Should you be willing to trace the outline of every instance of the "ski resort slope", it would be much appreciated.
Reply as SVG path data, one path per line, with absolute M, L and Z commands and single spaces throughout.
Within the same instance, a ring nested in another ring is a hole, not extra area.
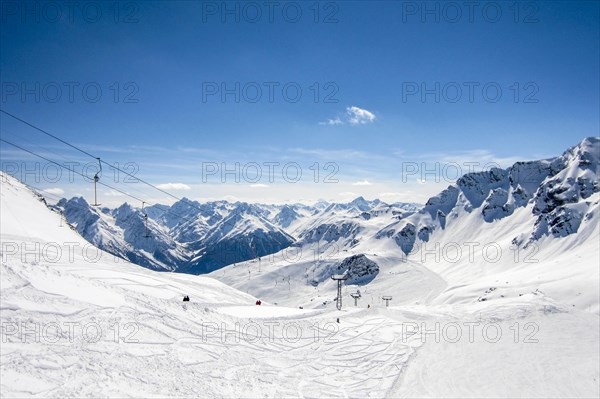
M 385 396 L 419 343 L 413 338 L 402 343 L 400 323 L 377 313 L 344 312 L 344 325 L 335 324 L 336 314 L 316 310 L 254 305 L 256 299 L 210 278 L 170 273 L 159 273 L 136 266 L 95 249 L 72 230 L 33 193 L 19 182 L 3 174 L 0 193 L 2 257 L 0 290 L 2 335 L 0 362 L 0 386 L 3 397 L 127 396 L 142 397 L 260 397 Z M 181 302 L 184 295 L 190 295 L 190 302 Z
M 516 210 L 512 219 L 497 220 L 492 224 L 486 224 L 482 219 L 481 214 L 460 209 L 452 215 L 445 229 L 433 232 L 429 243 L 423 243 L 411 259 L 420 260 L 424 267 L 441 276 L 447 283 L 449 287 L 432 302 L 450 304 L 467 303 L 476 298 L 499 301 L 532 292 L 547 296 L 565 305 L 600 315 L 600 221 L 599 207 L 600 193 L 595 193 L 589 200 L 593 204 L 589 219 L 582 222 L 576 234 L 558 238 L 546 236 L 524 248 L 514 246 L 511 241 L 516 236 L 523 235 L 532 228 L 531 209 L 532 205 Z M 438 244 L 441 250 L 428 252 Z M 470 243 L 470 250 L 465 243 Z
M 256 298 L 208 277 L 154 272 L 116 258 L 94 248 L 74 232 L 31 191 L 13 178 L 4 175 L 0 177 L 0 234 L 2 257 L 0 276 L 0 320 L 1 324 L 0 387 L 2 397 L 371 397 L 460 396 L 597 397 L 599 376 L 598 316 L 554 302 L 543 295 L 528 294 L 503 301 L 430 305 L 447 286 L 443 279 L 414 262 L 394 267 L 394 272 L 412 275 L 413 290 L 388 308 L 375 302 L 372 308 L 347 306 L 341 312 L 330 306 L 302 309 L 266 303 L 255 307 Z M 425 330 L 434 330 L 439 326 L 440 334 L 421 334 Z M 391 283 L 379 283 L 383 291 L 392 289 Z M 182 302 L 183 295 L 189 295 L 190 302 Z M 462 334 L 458 341 L 452 327 Z M 471 341 L 468 326 L 475 330 Z M 390 268 L 396 262 L 388 256 Z

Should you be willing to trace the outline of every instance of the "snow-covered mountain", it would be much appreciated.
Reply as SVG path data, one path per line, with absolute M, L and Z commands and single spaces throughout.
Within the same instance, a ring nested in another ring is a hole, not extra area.
M 440 194 L 428 200 L 424 208 L 417 213 L 402 218 L 379 232 L 377 238 L 393 238 L 406 255 L 413 250 L 415 243 L 429 241 L 430 234 L 439 229 L 450 229 L 449 224 L 461 224 L 462 219 L 456 219 L 463 214 L 478 214 L 482 226 L 510 217 L 521 209 L 527 209 L 533 226 L 525 232 L 511 238 L 514 245 L 525 246 L 546 236 L 563 237 L 577 233 L 580 227 L 584 230 L 586 225 L 599 223 L 595 216 L 598 209 L 598 193 L 600 189 L 598 181 L 600 158 L 600 139 L 591 136 L 556 158 L 527 162 L 519 162 L 507 169 L 493 168 L 489 171 L 467 174 L 458 179 L 456 184 L 450 186 Z
M 247 290 L 248 276 L 255 266 L 273 264 L 278 275 L 264 276 L 266 286 L 294 277 L 307 288 L 307 297 L 299 301 L 305 306 L 308 297 L 315 304 L 323 302 L 312 290 L 319 284 L 327 286 L 330 271 L 340 266 L 346 258 L 363 255 L 377 264 L 380 271 L 385 264 L 392 265 L 412 260 L 440 271 L 437 275 L 450 282 L 455 275 L 464 273 L 474 280 L 481 279 L 481 293 L 465 292 L 474 286 L 453 289 L 447 298 L 473 298 L 485 300 L 502 292 L 506 287 L 490 295 L 483 286 L 497 284 L 489 279 L 497 273 L 522 270 L 523 262 L 536 261 L 535 265 L 525 264 L 532 271 L 544 260 L 555 262 L 577 255 L 587 260 L 599 251 L 592 244 L 598 233 L 600 139 L 591 136 L 556 158 L 516 163 L 507 169 L 493 168 L 487 171 L 466 174 L 421 207 L 414 204 L 387 204 L 379 200 L 370 201 L 360 197 L 348 203 L 319 203 L 315 206 L 254 204 L 222 201 L 203 203 L 184 199 L 170 206 L 157 205 L 146 208 L 151 238 L 145 236 L 144 218 L 140 210 L 127 205 L 112 210 L 91 207 L 81 197 L 62 201 L 57 205 L 81 235 L 102 249 L 150 268 L 199 274 L 213 272 L 229 265 L 227 269 L 214 275 L 235 286 Z M 597 307 L 597 298 L 569 293 L 568 300 L 578 305 Z M 586 285 L 583 276 L 596 270 L 585 261 L 585 272 L 577 277 L 578 284 Z M 551 288 L 560 290 L 560 284 L 554 280 L 547 282 Z M 373 274 L 372 283 L 382 278 L 383 274 Z M 498 260 L 492 259 L 495 252 L 501 254 Z M 265 295 L 262 289 L 253 294 Z M 592 284 L 598 280 L 592 275 Z
M 266 210 L 256 205 L 244 203 L 230 203 L 223 201 L 203 204 L 185 199 L 177 202 L 171 206 L 155 205 L 142 210 L 125 204 L 116 209 L 100 208 L 93 207 L 82 198 L 73 198 L 67 201 L 63 199 L 56 204 L 56 208 L 63 212 L 68 222 L 73 225 L 82 236 L 101 249 L 141 265 L 157 270 L 177 271 L 195 274 L 204 273 L 217 269 L 225 265 L 254 258 L 278 251 L 290 245 L 295 240 L 283 230 L 267 219 Z M 146 214 L 148 226 L 146 230 L 146 218 Z
M 301 215 L 296 212 L 292 206 L 284 205 L 281 209 L 275 216 L 273 221 L 278 225 L 283 228 L 287 228 L 293 223 L 300 219 Z
M 55 207 L 63 212 L 68 222 L 72 224 L 83 237 L 101 249 L 141 265 L 157 270 L 173 271 L 197 274 L 210 272 L 225 266 L 275 253 L 301 240 L 311 240 L 310 236 L 320 232 L 310 232 L 316 223 L 323 223 L 327 220 L 334 224 L 341 224 L 340 214 L 353 218 L 368 218 L 385 213 L 401 214 L 408 209 L 418 209 L 416 204 L 402 204 L 388 205 L 379 200 L 368 201 L 361 197 L 347 204 L 325 204 L 321 202 L 314 206 L 298 204 L 288 205 L 252 204 L 241 202 L 232 203 L 225 201 L 202 203 L 185 198 L 169 206 L 159 204 L 147 207 L 143 210 L 125 204 L 115 209 L 93 207 L 82 198 L 62 199 Z M 333 226 L 327 234 L 333 234 L 338 227 Z M 146 227 L 144 214 L 148 219 L 148 231 Z M 328 228 L 323 225 L 320 230 Z
M 346 234 L 302 235 L 293 245 L 271 255 L 222 268 L 204 276 L 154 272 L 94 248 L 74 230 L 99 236 L 106 242 L 132 236 L 142 240 L 139 210 L 126 206 L 111 210 L 81 207 L 73 216 L 73 230 L 30 189 L 0 172 L 0 323 L 2 327 L 1 394 L 7 397 L 158 397 L 596 397 L 600 396 L 599 251 L 598 202 L 596 157 L 584 168 L 597 139 L 566 153 L 567 166 L 547 175 L 535 189 L 520 186 L 531 195 L 525 206 L 515 207 L 511 214 L 487 222 L 482 211 L 490 195 L 481 187 L 458 192 L 454 203 L 444 203 L 445 193 L 437 203 L 446 216 L 444 226 L 434 224 L 426 241 L 416 240 L 407 256 L 395 238 L 384 233 L 403 221 L 425 218 L 439 224 L 430 213 L 383 206 L 368 211 L 347 207 L 320 208 L 315 215 L 297 220 L 294 232 L 315 231 L 338 220 L 355 226 Z M 214 237 L 243 234 L 264 219 L 270 222 L 277 213 L 274 207 L 263 207 L 264 212 L 248 207 L 232 213 L 237 204 L 222 204 L 207 231 L 229 217 L 235 217 L 235 229 L 220 228 Z M 554 234 L 549 220 L 547 233 L 535 238 L 536 220 L 564 206 L 584 213 L 580 224 L 562 223 L 571 234 Z M 524 252 L 513 251 L 496 261 L 487 251 L 459 257 L 452 251 L 470 241 L 477 250 L 492 240 L 502 248 L 513 245 Z M 339 312 L 333 303 L 337 287 L 330 277 L 334 273 L 349 276 L 342 292 L 344 307 Z M 147 210 L 153 221 L 172 237 L 166 222 L 157 222 L 170 207 Z M 489 185 L 490 192 L 504 186 L 488 176 L 475 185 Z M 477 206 L 467 197 L 473 191 L 486 198 Z M 526 237 L 521 246 L 512 243 L 514 237 Z M 195 243 L 175 243 L 174 251 Z M 349 295 L 361 292 L 356 306 Z M 381 296 L 392 297 L 388 308 Z M 253 305 L 259 297 L 263 306 Z M 115 235 L 103 235 L 112 228 Z
M 85 238 L 95 246 L 122 258 L 151 269 L 170 271 L 176 270 L 176 265 L 186 261 L 185 247 L 173 239 L 166 228 L 157 223 L 153 219 L 148 219 L 148 233 L 146 229 L 146 221 L 142 213 L 128 204 L 124 204 L 117 209 L 97 208 L 90 205 L 81 197 L 75 197 L 68 201 L 64 199 L 58 202 L 55 208 L 62 211 L 67 221 Z
M 244 203 L 236 203 L 227 215 L 212 225 L 205 235 L 197 241 L 188 245 L 193 252 L 193 256 L 188 265 L 182 271 L 198 274 L 213 271 L 226 265 L 271 254 L 289 246 L 295 240 L 291 236 L 268 220 L 263 209 L 255 205 Z
M 361 285 L 361 291 L 370 290 L 375 298 L 390 294 L 396 298 L 406 298 L 407 292 L 399 288 L 396 277 L 430 286 L 436 291 L 435 300 L 441 303 L 467 303 L 475 301 L 503 300 L 531 293 L 546 295 L 571 306 L 600 313 L 599 298 L 600 189 L 598 182 L 600 159 L 600 138 L 590 137 L 555 158 L 526 162 L 518 162 L 508 168 L 466 174 L 439 194 L 429 199 L 422 209 L 405 209 L 379 204 L 363 212 L 364 199 L 358 199 L 348 204 L 331 204 L 324 210 L 308 220 L 296 231 L 298 239 L 292 251 L 288 249 L 272 255 L 262 261 L 260 274 L 252 261 L 211 274 L 230 285 L 278 303 L 320 308 L 330 306 L 334 284 L 328 277 L 354 256 L 364 256 L 378 265 L 378 273 L 370 273 L 367 285 L 347 282 L 347 294 Z M 273 286 L 283 282 L 295 288 L 291 297 L 284 291 L 273 291 Z M 415 304 L 433 299 L 429 296 L 418 298 L 409 293 Z
M 116 209 L 94 208 L 82 198 L 61 201 L 56 205 L 82 236 L 95 245 L 111 253 L 152 269 L 199 274 L 212 272 L 225 266 L 293 250 L 316 254 L 312 260 L 321 260 L 318 266 L 311 264 L 311 268 L 332 268 L 342 261 L 338 257 L 387 251 L 393 259 L 414 258 L 427 264 L 431 248 L 440 253 L 432 257 L 441 265 L 440 255 L 446 256 L 448 251 L 460 251 L 460 261 L 469 249 L 486 247 L 487 251 L 501 241 L 504 259 L 511 254 L 532 254 L 542 246 L 546 251 L 555 248 L 554 240 L 575 235 L 582 244 L 596 235 L 599 187 L 598 172 L 600 146 L 598 138 L 590 137 L 555 158 L 536 161 L 518 162 L 506 169 L 493 168 L 487 171 L 466 174 L 421 207 L 415 204 L 387 204 L 379 200 L 370 201 L 360 197 L 348 203 L 319 203 L 314 206 L 297 204 L 277 205 L 219 201 L 205 203 L 184 199 L 170 206 L 156 205 L 146 208 L 150 237 L 146 237 L 144 213 L 126 204 Z M 303 280 L 312 287 L 319 282 L 304 275 Z M 327 270 L 317 270 L 309 274 L 326 277 Z M 479 249 L 472 256 L 481 260 L 482 256 Z M 323 253 L 332 259 L 323 260 Z

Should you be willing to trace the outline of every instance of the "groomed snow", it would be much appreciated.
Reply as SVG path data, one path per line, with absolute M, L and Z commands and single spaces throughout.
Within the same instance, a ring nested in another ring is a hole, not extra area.
M 594 294 L 587 293 L 579 308 L 560 300 L 559 283 L 548 281 L 549 291 L 556 287 L 559 299 L 529 292 L 486 302 L 466 301 L 470 280 L 461 289 L 459 273 L 441 271 L 415 261 L 398 262 L 397 252 L 369 243 L 371 256 L 379 265 L 380 271 L 355 308 L 347 296 L 344 309 L 338 312 L 331 303 L 336 291 L 331 281 L 316 288 L 306 284 L 305 273 L 315 261 L 308 256 L 294 264 L 263 261 L 260 273 L 254 261 L 214 272 L 239 289 L 235 289 L 210 277 L 154 272 L 131 264 L 94 249 L 66 225 L 23 185 L 4 175 L 1 179 L 0 202 L 2 260 L 0 286 L 2 337 L 0 359 L 0 389 L 3 397 L 126 397 L 485 397 L 599 397 L 599 316 L 584 306 Z M 385 293 L 395 296 L 388 309 L 378 297 Z M 485 274 L 477 274 L 472 279 L 483 287 Z M 243 290 L 261 297 L 262 306 L 254 305 L 256 298 Z M 328 299 L 326 306 L 310 305 Z M 190 295 L 190 302 L 182 302 L 183 295 Z M 423 336 L 418 329 L 435 332 Z M 473 340 L 469 336 L 469 325 L 474 329 Z M 281 278 L 275 289 L 273 277 Z M 462 293 L 453 297 L 450 288 Z M 455 331 L 462 332 L 457 341 Z

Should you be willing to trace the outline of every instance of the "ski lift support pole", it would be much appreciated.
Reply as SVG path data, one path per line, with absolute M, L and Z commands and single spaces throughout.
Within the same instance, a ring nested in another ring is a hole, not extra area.
M 332 280 L 337 281 L 337 289 L 336 308 L 339 310 L 343 309 L 342 308 L 342 287 L 343 281 L 347 280 L 349 276 L 345 275 L 332 275 L 331 278 Z

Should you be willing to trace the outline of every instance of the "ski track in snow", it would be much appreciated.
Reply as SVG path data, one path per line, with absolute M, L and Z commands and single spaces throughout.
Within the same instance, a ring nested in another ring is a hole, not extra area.
M 314 261 L 306 257 L 293 265 L 263 263 L 261 272 L 248 275 L 249 261 L 219 272 L 230 286 L 209 277 L 154 272 L 116 259 L 104 252 L 98 262 L 87 261 L 78 249 L 70 260 L 66 243 L 88 244 L 66 226 L 58 227 L 58 217 L 18 182 L 3 179 L 0 194 L 2 261 L 0 272 L 0 317 L 3 329 L 0 356 L 0 388 L 2 396 L 55 397 L 308 397 L 516 397 L 599 397 L 599 314 L 578 310 L 536 293 L 478 303 L 466 302 L 464 293 L 491 286 L 485 272 L 466 279 L 461 268 L 442 270 L 437 264 L 424 265 L 411 261 L 402 263 L 383 247 L 377 248 L 380 274 L 371 286 L 361 287 L 363 298 L 357 308 L 348 299 L 342 312 L 333 307 L 334 284 L 328 280 L 317 288 L 303 282 L 307 281 L 305 266 Z M 428 327 L 466 322 L 497 323 L 503 333 L 501 341 L 490 343 L 479 334 L 472 342 L 464 337 L 456 343 L 406 332 L 406 326 L 423 323 Z M 49 247 L 50 255 L 61 252 L 60 260 L 30 259 L 23 249 L 54 242 L 60 246 Z M 537 325 L 536 343 L 524 343 L 527 322 Z M 278 291 L 263 285 L 281 277 L 292 276 Z M 389 309 L 376 298 L 391 293 L 395 297 Z M 265 305 L 254 306 L 255 297 L 231 287 L 261 295 Z M 511 328 L 517 321 L 521 327 L 519 340 L 515 343 Z M 101 332 L 98 340 L 87 339 L 82 330 L 91 326 L 89 333 Z M 15 326 L 26 326 L 28 333 L 8 331 Z M 64 326 L 76 322 L 73 334 Z M 398 275 L 399 279 L 383 279 L 382 275 Z M 56 336 L 52 326 L 60 326 L 61 335 Z M 181 302 L 183 295 L 190 295 L 191 302 Z
M 286 339 L 281 332 L 268 339 L 265 329 L 263 338 L 257 342 L 244 335 L 236 342 L 235 336 L 203 333 L 202 322 L 224 323 L 232 330 L 236 322 L 247 323 L 253 320 L 226 315 L 228 307 L 219 304 L 181 303 L 178 297 L 171 300 L 147 297 L 139 292 L 116 287 L 114 294 L 122 297 L 123 303 L 115 307 L 87 303 L 77 299 L 48 293 L 31 283 L 2 289 L 2 323 L 34 322 L 44 326 L 54 323 L 76 322 L 83 326 L 92 324 L 101 326 L 103 336 L 99 342 L 88 342 L 76 333 L 72 343 L 67 336 L 54 343 L 44 341 L 45 334 L 38 343 L 35 336 L 25 336 L 25 343 L 18 337 L 8 336 L 8 342 L 3 342 L 1 359 L 3 392 L 8 395 L 59 396 L 92 396 L 99 391 L 109 395 L 139 395 L 228 396 L 287 396 L 320 397 L 325 393 L 333 397 L 366 396 L 382 397 L 398 375 L 394 364 L 403 364 L 413 350 L 409 345 L 401 343 L 398 336 L 389 336 L 390 328 L 398 325 L 372 311 L 372 315 L 349 313 L 341 324 L 333 323 L 330 315 L 320 313 L 315 319 L 279 318 L 276 314 L 286 314 L 286 308 L 260 308 L 271 322 L 292 323 L 302 331 L 302 340 Z M 70 291 L 79 284 L 102 287 L 104 282 L 96 280 L 89 281 L 66 268 L 58 271 L 38 265 L 19 265 L 18 271 L 9 257 L 1 272 L 11 280 L 26 281 L 31 275 L 54 282 L 52 275 L 59 274 L 63 280 L 74 280 L 60 288 Z M 115 322 L 134 322 L 138 332 L 132 337 L 140 342 L 114 342 L 110 325 Z M 339 326 L 339 330 L 329 338 L 330 329 L 321 330 L 317 339 L 314 335 L 314 325 L 330 321 L 329 327 Z M 75 311 L 67 313 L 59 312 L 66 304 Z M 298 311 L 290 308 L 287 314 L 296 315 Z M 244 306 L 237 305 L 233 309 L 238 312 Z M 254 311 L 257 306 L 249 305 L 249 310 Z

